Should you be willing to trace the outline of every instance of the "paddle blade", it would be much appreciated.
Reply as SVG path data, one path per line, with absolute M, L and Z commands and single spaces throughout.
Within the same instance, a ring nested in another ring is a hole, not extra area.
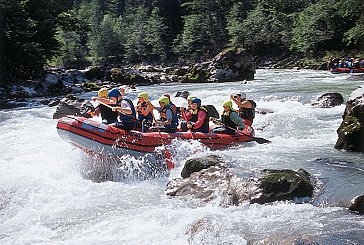
M 164 154 L 166 162 L 167 168 L 169 170 L 173 169 L 175 166 L 174 162 L 172 160 L 171 153 L 165 149 L 164 150 Z
M 254 137 L 253 140 L 257 142 L 259 144 L 267 144 L 271 143 L 271 141 L 263 138 L 258 137 Z

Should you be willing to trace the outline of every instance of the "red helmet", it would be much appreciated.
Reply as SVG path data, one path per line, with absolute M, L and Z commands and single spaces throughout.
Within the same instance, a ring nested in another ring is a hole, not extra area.
M 161 96 L 164 96 L 168 98 L 170 100 L 171 100 L 170 97 L 171 96 L 167 93 L 165 93 Z

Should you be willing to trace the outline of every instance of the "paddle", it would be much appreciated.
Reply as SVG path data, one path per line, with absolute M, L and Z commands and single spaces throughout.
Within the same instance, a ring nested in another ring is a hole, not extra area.
M 184 110 L 184 109 L 179 110 L 181 111 L 181 114 L 186 123 L 186 125 L 188 121 L 187 116 Z M 191 129 L 187 130 L 191 133 L 191 139 L 194 140 L 194 138 L 193 133 Z
M 241 131 L 231 127 L 227 126 L 224 124 L 215 120 L 213 120 L 214 123 L 219 124 L 225 127 L 235 131 L 236 133 L 244 135 L 249 137 L 253 139 L 252 140 L 257 142 L 259 144 L 265 144 L 270 143 L 272 142 L 268 140 L 263 138 L 257 137 L 253 137 L 255 136 L 251 137 L 251 136 L 246 134 Z
M 175 166 L 174 162 L 172 160 L 171 153 L 166 149 L 162 135 L 159 127 L 158 126 L 156 127 L 159 134 L 160 139 L 162 143 L 163 148 L 163 152 L 165 157 L 167 168 L 169 170 L 173 169 Z M 155 117 L 152 111 L 153 120 L 156 121 Z

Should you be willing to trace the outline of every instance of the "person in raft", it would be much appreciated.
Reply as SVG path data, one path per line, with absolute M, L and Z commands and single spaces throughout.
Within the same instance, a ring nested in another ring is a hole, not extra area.
M 179 118 L 180 114 L 180 108 L 175 105 L 171 100 L 171 98 L 169 94 L 167 93 L 165 93 L 161 96 L 164 96 L 168 98 L 170 102 L 169 104 L 172 109 L 172 111 L 173 109 L 177 117 L 178 116 Z
M 227 101 L 223 103 L 223 108 L 224 110 L 221 116 L 221 119 L 216 119 L 211 117 L 210 120 L 211 120 L 217 124 L 222 123 L 223 125 L 212 130 L 212 133 L 225 134 L 233 135 L 242 131 L 245 127 L 244 123 L 242 119 L 235 110 L 233 110 L 231 101 Z
M 118 111 L 118 122 L 114 123 L 113 126 L 125 130 L 130 130 L 135 129 L 137 120 L 136 117 L 136 111 L 132 101 L 124 97 L 125 95 L 125 87 L 121 86 L 123 87 L 120 87 L 116 90 L 114 89 L 109 92 L 109 97 L 113 102 L 117 101 L 117 106 L 113 108 L 114 111 Z M 114 92 L 115 93 L 111 94 L 110 93 L 114 91 Z
M 232 95 L 231 94 L 231 99 L 239 108 L 238 112 L 243 121 L 245 125 L 250 126 L 252 126 L 253 121 L 255 117 L 255 113 L 256 103 L 252 100 L 246 100 L 246 94 L 243 92 Z
M 142 132 L 146 132 L 149 128 L 151 125 L 153 121 L 153 108 L 147 103 L 148 99 L 148 95 L 146 92 L 142 92 L 138 94 L 138 100 L 137 104 L 136 109 L 138 116 L 138 121 L 141 125 Z
M 186 121 L 181 122 L 181 127 L 182 131 L 186 131 L 190 130 L 194 132 L 197 132 L 208 133 L 209 129 L 209 122 L 208 113 L 207 109 L 202 106 L 201 105 L 201 100 L 198 98 L 194 98 L 191 102 L 191 110 L 188 111 L 183 117 Z M 183 115 L 186 112 L 182 111 Z
M 107 95 L 107 97 L 101 98 L 93 97 L 92 100 L 95 101 L 101 102 L 101 104 L 105 104 L 110 106 L 112 107 L 116 107 L 120 102 L 123 97 L 125 92 L 125 88 L 122 86 L 118 87 L 120 88 L 114 88 L 109 91 Z
M 160 114 L 160 119 L 155 122 L 155 127 L 150 128 L 153 131 L 161 131 L 170 133 L 174 133 L 176 131 L 178 124 L 178 118 L 176 114 L 176 111 L 171 107 L 169 98 L 165 96 L 161 96 L 158 100 L 160 107 L 156 107 L 149 101 L 146 102 L 152 107 L 150 108 L 157 110 Z
M 192 109 L 191 108 L 192 100 L 198 97 L 194 96 L 188 96 L 187 99 L 188 104 L 187 109 L 188 110 Z
M 99 104 L 95 109 L 94 111 L 90 112 L 90 115 L 93 116 L 97 116 L 101 115 L 102 121 L 103 123 L 108 124 L 114 123 L 117 122 L 118 113 L 113 111 L 110 107 L 104 104 L 100 103 Z M 105 88 L 101 88 L 98 92 L 98 98 L 96 97 L 92 97 L 92 100 L 95 101 L 98 99 L 103 99 L 108 100 L 108 90 Z

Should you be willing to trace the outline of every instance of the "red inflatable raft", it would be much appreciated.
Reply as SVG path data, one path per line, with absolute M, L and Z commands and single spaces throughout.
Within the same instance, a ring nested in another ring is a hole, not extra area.
M 332 68 L 334 69 L 330 69 L 331 73 L 337 74 L 340 73 L 364 73 L 364 68 Z
M 126 154 L 134 156 L 141 156 L 146 154 L 155 152 L 156 148 L 170 143 L 174 139 L 198 140 L 211 149 L 220 149 L 237 144 L 254 140 L 252 135 L 247 132 L 244 134 L 228 135 L 224 134 L 191 132 L 177 132 L 172 134 L 155 132 L 147 133 L 132 130 L 126 131 L 95 121 L 91 119 L 87 119 L 82 117 L 69 116 L 59 119 L 57 126 L 58 134 L 65 140 L 85 150 L 98 153 L 102 155 L 109 155 L 120 156 Z

